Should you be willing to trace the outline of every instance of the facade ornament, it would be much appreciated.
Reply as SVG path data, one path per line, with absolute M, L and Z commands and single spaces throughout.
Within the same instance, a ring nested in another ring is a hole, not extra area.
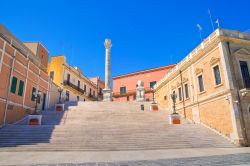
M 203 72 L 203 69 L 201 68 L 196 68 L 195 71 L 196 76 L 197 75 Z
M 212 66 L 219 62 L 220 60 L 220 58 L 218 58 L 212 57 L 209 63 L 210 63 L 210 66 Z

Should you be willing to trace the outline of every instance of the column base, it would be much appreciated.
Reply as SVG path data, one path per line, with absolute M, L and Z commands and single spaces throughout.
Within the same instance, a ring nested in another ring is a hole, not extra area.
M 108 89 L 103 89 L 103 101 L 106 102 L 111 102 L 112 100 L 112 90 Z

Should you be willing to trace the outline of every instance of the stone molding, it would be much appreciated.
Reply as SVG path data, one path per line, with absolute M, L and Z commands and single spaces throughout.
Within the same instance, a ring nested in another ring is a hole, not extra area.
M 210 66 L 212 66 L 219 62 L 220 60 L 220 58 L 217 58 L 213 57 L 211 58 L 209 64 L 210 62 Z
M 196 76 L 197 75 L 203 72 L 203 69 L 201 68 L 196 68 L 195 71 Z

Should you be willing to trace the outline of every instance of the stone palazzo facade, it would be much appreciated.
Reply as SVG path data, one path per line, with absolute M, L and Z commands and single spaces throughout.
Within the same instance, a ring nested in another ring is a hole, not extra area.
M 21 119 L 28 114 L 33 112 L 35 107 L 35 98 L 34 93 L 41 92 L 41 95 L 38 101 L 38 110 L 46 110 L 47 106 L 48 95 L 49 87 L 49 76 L 47 75 L 48 55 L 48 50 L 39 42 L 23 43 L 18 39 L 2 25 L 0 23 L 0 91 L 0 127 L 7 124 L 15 122 Z
M 66 57 L 63 55 L 59 55 L 61 56 L 52 56 L 50 62 L 49 61 L 48 73 L 50 77 L 50 78 L 55 84 L 63 89 L 63 91 L 62 96 L 64 101 L 74 101 L 72 102 L 81 101 L 92 101 L 101 100 L 98 96 L 101 90 L 100 91 L 100 86 L 103 88 L 99 82 L 103 82 L 100 79 L 96 82 L 98 85 L 93 82 L 87 77 L 83 74 L 82 70 L 78 67 L 74 67 L 69 65 L 66 61 Z
M 250 70 L 250 34 L 244 33 L 237 31 L 222 29 L 217 29 L 207 38 L 191 52 L 154 86 L 156 93 L 155 97 L 159 105 L 164 108 L 171 111 L 172 105 L 171 95 L 174 91 L 177 95 L 177 111 L 192 122 L 201 123 L 215 130 L 219 133 L 225 136 L 235 143 L 244 144 L 250 144 L 250 80 L 249 72 Z

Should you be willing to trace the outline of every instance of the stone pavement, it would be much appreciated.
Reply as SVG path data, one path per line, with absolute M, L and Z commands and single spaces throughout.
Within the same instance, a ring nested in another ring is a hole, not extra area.
M 204 165 L 208 166 L 209 165 L 250 165 L 250 148 L 240 148 L 202 148 L 180 149 L 157 150 L 137 151 L 117 151 L 95 152 L 78 152 L 80 151 L 68 152 L 0 152 L 0 165 L 13 166 L 24 166 L 29 165 L 36 166 L 34 165 L 44 166 L 48 165 L 52 166 L 61 165 L 67 166 L 70 165 L 98 166 L 155 166 L 176 165 L 180 166 L 185 165 L 189 166 Z

